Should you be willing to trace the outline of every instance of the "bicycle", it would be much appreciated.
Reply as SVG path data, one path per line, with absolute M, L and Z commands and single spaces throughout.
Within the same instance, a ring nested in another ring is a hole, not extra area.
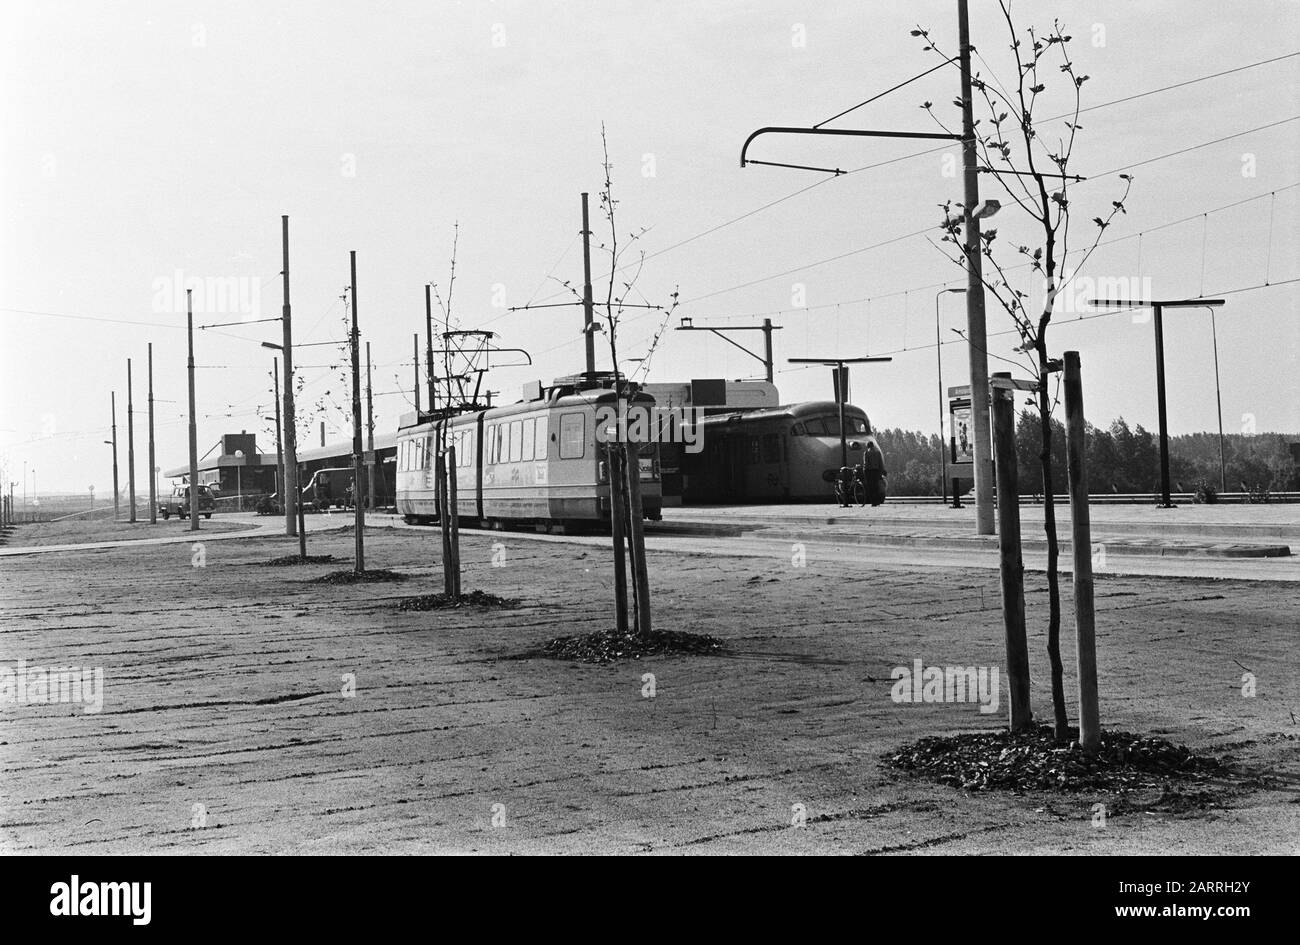
M 852 467 L 842 467 L 835 481 L 835 494 L 837 502 L 841 507 L 849 507 L 855 500 L 860 507 L 867 504 L 868 497 L 865 479 L 865 467 L 860 464 Z

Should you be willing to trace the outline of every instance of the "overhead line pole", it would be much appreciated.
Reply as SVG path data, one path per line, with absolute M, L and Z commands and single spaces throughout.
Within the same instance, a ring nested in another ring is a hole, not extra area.
M 962 118 L 962 145 L 964 176 L 964 229 L 967 276 L 967 330 L 971 399 L 974 486 L 977 534 L 994 534 L 993 474 L 985 302 L 982 274 L 980 222 L 975 212 L 979 202 L 977 149 L 974 129 L 968 0 L 958 0 L 959 51 Z
M 117 431 L 115 401 L 115 390 L 111 395 L 112 423 L 112 438 L 111 442 L 113 451 L 113 475 L 114 505 L 114 522 L 118 521 L 120 517 L 120 495 L 117 444 Z
M 429 411 L 436 411 L 436 393 L 433 356 L 433 344 L 431 286 L 426 283 L 425 288 L 426 320 L 426 367 Z
M 188 496 L 190 516 L 190 531 L 199 531 L 198 494 L 198 464 L 195 385 L 195 369 L 193 335 L 192 290 L 186 289 L 187 311 L 187 330 L 188 352 L 187 368 L 188 376 L 188 405 L 189 473 Z
M 155 444 L 153 379 L 152 342 L 148 346 L 148 448 L 150 512 L 150 524 L 157 524 L 157 484 L 155 466 Z
M 283 446 L 284 456 L 283 467 L 285 527 L 286 536 L 299 535 L 300 553 L 305 559 L 306 553 L 305 535 L 300 535 L 298 507 L 301 503 L 299 484 L 296 439 L 296 418 L 294 398 L 294 384 L 290 292 L 289 237 L 289 217 L 282 214 L 282 267 L 283 289 L 282 322 L 282 352 L 284 360 L 283 423 Z
M 367 508 L 373 511 L 375 507 L 375 467 L 374 444 L 374 422 L 373 409 L 371 359 L 370 342 L 366 341 L 366 400 L 367 422 L 367 450 L 369 454 L 369 460 L 367 466 Z
M 135 481 L 134 441 L 133 426 L 133 400 L 132 361 L 128 357 L 127 362 L 128 386 L 128 488 L 130 506 L 129 513 L 129 523 L 137 523 Z
M 356 251 L 350 251 L 352 325 L 351 338 L 353 441 L 353 497 L 355 512 L 355 573 L 365 573 L 363 532 L 364 528 L 364 508 L 360 498 L 362 462 L 362 437 L 360 383 L 360 366 L 357 287 L 356 282 Z
M 591 276 L 590 237 L 588 202 L 588 193 L 582 192 L 581 197 L 584 276 L 583 307 L 584 313 L 585 370 L 589 384 L 594 382 L 595 371 L 594 306 Z

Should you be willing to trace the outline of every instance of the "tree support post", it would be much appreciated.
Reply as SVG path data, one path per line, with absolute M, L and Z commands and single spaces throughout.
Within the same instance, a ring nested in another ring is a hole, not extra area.
M 1076 641 L 1080 722 L 1080 744 L 1085 752 L 1094 753 L 1100 748 L 1100 730 L 1095 643 L 1094 581 L 1092 571 L 1090 517 L 1085 459 L 1085 424 L 1079 351 L 1067 351 L 1064 355 L 1064 386 L 1067 442 L 1067 462 L 1072 524 L 1073 590 L 1076 627 Z
M 1015 437 L 1014 397 L 1011 389 L 997 386 L 996 379 L 1002 375 L 996 375 L 991 393 L 996 479 L 1000 569 L 1008 681 L 1010 693 L 1010 727 L 1013 732 L 1029 730 L 1032 722 L 1029 694 L 1030 680 L 1025 618 L 1017 462 Z

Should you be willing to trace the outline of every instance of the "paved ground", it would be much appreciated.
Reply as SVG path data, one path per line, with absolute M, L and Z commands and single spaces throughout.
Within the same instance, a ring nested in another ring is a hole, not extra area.
M 0 706 L 0 758 L 8 775 L 0 804 L 0 849 L 9 852 L 471 852 L 1298 852 L 1300 809 L 1293 794 L 1277 791 L 1230 797 L 1222 808 L 1187 816 L 1154 806 L 1093 826 L 1095 797 L 985 797 L 896 778 L 879 763 L 880 753 L 924 734 L 995 727 L 1001 722 L 971 705 L 911 705 L 890 701 L 890 669 L 919 658 L 928 664 L 999 665 L 1002 656 L 997 576 L 982 553 L 859 547 L 753 538 L 655 537 L 651 565 L 659 626 L 713 633 L 727 640 L 728 655 L 594 667 L 539 659 L 534 649 L 549 637 L 608 625 L 610 592 L 604 541 L 506 533 L 464 535 L 465 586 L 517 597 L 523 605 L 509 612 L 405 613 L 393 609 L 397 597 L 438 589 L 436 529 L 370 529 L 367 564 L 410 574 L 405 585 L 334 586 L 305 583 L 330 567 L 268 568 L 260 563 L 294 548 L 282 535 L 203 542 L 200 568 L 190 542 L 28 555 L 0 561 L 0 662 L 104 667 L 103 712 L 30 704 Z M 1098 582 L 1098 643 L 1106 724 L 1153 733 L 1224 755 L 1240 767 L 1300 775 L 1294 646 L 1300 588 L 1288 583 L 1102 575 Z M 1041 579 L 1027 579 L 1036 713 L 1047 715 Z M 317 531 L 310 551 L 349 557 L 352 535 Z M 1256 697 L 1243 698 L 1240 679 L 1248 670 L 1259 680 Z

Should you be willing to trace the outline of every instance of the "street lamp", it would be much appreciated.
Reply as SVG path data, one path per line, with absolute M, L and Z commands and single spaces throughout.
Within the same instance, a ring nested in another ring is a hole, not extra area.
M 939 301 L 943 294 L 963 294 L 967 293 L 967 288 L 945 288 L 936 294 L 935 298 L 936 350 L 936 358 L 938 381 L 939 423 L 941 467 L 941 488 L 943 505 L 947 505 L 947 493 L 946 458 L 947 444 L 944 437 L 944 418 L 945 414 L 942 378 L 941 346 Z M 986 201 L 986 203 L 996 203 L 996 201 Z

